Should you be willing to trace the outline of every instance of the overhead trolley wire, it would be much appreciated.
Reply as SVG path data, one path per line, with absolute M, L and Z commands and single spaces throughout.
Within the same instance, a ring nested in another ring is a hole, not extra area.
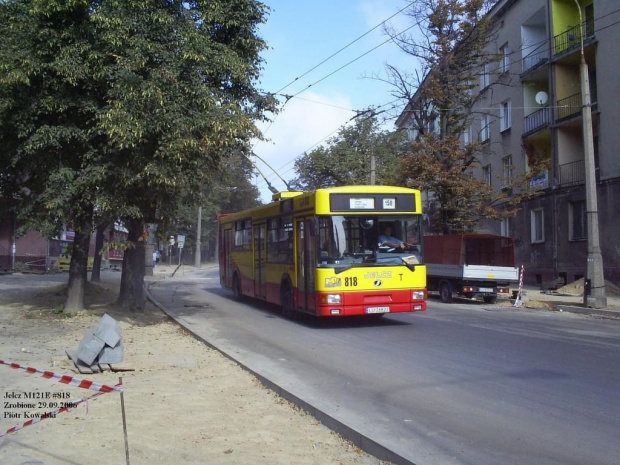
M 345 126 L 354 119 L 370 112 L 369 117 L 378 115 L 388 110 L 383 110 L 377 111 L 382 107 L 392 105 L 401 99 L 397 99 L 392 101 L 371 109 L 357 112 L 358 114 L 341 125 L 340 125 L 335 129 L 318 141 L 291 159 L 283 165 L 280 166 L 277 171 L 272 169 L 276 175 L 282 179 L 281 175 L 286 174 L 295 168 L 292 167 L 280 173 L 282 169 L 292 164 L 304 154 L 311 150 Z M 261 188 L 263 182 L 268 186 L 268 181 L 273 180 L 276 176 L 272 174 L 267 176 L 265 180 L 261 181 Z M 396 108 L 393 105 L 392 108 Z
M 328 61 L 332 58 L 340 53 L 376 29 L 385 23 L 399 14 L 410 6 L 416 2 L 410 2 L 409 4 L 375 26 L 340 49 L 301 75 L 297 77 L 279 90 L 274 93 L 278 94 L 291 85 Z
M 389 42 L 395 40 L 391 37 L 389 39 L 376 46 L 325 76 L 309 85 L 293 95 L 281 95 L 287 99 L 285 103 L 294 98 L 311 101 L 297 96 L 313 86 L 321 82 L 373 51 Z M 411 2 L 406 6 L 362 35 L 321 62 L 276 92 L 276 94 L 288 87 L 353 44 L 407 8 L 415 2 Z M 350 110 L 357 113 L 357 114 L 345 123 L 299 154 L 280 167 L 279 170 L 291 164 L 305 153 L 318 145 L 352 120 L 369 111 Z M 550 51 L 551 44 L 548 38 L 532 44 L 524 45 L 508 54 L 511 56 L 520 53 L 524 50 L 548 43 Z M 375 108 L 372 116 L 397 108 L 394 104 L 391 108 L 375 112 L 380 108 L 392 104 L 400 99 L 395 100 L 381 105 Z M 613 14 L 620 12 L 620 8 L 594 19 L 594 21 L 599 21 L 604 18 Z M 619 24 L 620 21 L 595 29 L 595 33 Z M 419 21 L 399 33 L 401 34 L 419 25 L 421 21 Z M 346 109 L 332 105 L 323 104 L 337 108 Z M 293 168 L 290 168 L 283 173 L 289 172 Z M 276 176 L 269 175 L 268 178 Z M 321 104 L 321 102 L 314 102 Z
M 267 94 L 276 95 L 280 95 L 286 99 L 282 106 L 281 111 L 291 98 L 296 97 L 303 91 L 307 90 L 307 88 L 293 95 L 280 94 L 282 91 L 317 68 L 355 43 L 385 23 L 399 14 L 410 6 L 416 2 L 410 2 L 404 7 L 372 28 L 343 47 L 301 75 L 297 77 L 292 81 L 274 93 L 267 92 Z M 331 73 L 327 76 L 316 82 L 308 86 L 308 88 L 314 85 L 339 71 L 373 50 L 390 41 L 388 40 L 357 58 L 353 60 L 346 65 Z M 278 113 L 263 133 L 266 134 L 273 124 L 279 115 Z M 350 110 L 354 112 L 356 110 Z

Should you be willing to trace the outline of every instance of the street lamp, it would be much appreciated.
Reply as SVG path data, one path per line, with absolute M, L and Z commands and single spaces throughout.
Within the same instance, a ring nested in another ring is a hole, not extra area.
M 587 231 L 587 257 L 584 293 L 584 306 L 592 308 L 604 308 L 607 304 L 602 255 L 600 249 L 596 183 L 591 106 L 588 71 L 588 66 L 585 59 L 584 47 L 583 20 L 581 6 L 577 0 L 575 0 L 579 13 L 580 41 L 581 53 L 580 74 L 582 101 L 585 179 Z

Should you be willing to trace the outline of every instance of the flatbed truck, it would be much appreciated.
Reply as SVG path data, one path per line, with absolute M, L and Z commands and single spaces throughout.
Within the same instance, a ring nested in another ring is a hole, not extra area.
M 454 294 L 471 299 L 481 298 L 487 303 L 495 303 L 499 294 L 508 294 L 510 285 L 518 282 L 519 271 L 515 264 L 514 238 L 510 237 L 490 234 L 471 234 L 437 235 L 428 235 L 424 237 L 424 258 L 427 270 L 427 290 L 438 292 L 442 301 L 446 303 L 452 302 Z

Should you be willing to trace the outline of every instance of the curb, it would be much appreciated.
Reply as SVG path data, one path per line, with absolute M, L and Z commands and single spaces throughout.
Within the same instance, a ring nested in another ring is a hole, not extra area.
M 559 304 L 554 306 L 554 311 L 563 312 L 567 312 L 579 314 L 588 315 L 607 318 L 612 319 L 620 319 L 620 311 L 616 310 L 600 309 L 583 307 L 566 305 Z

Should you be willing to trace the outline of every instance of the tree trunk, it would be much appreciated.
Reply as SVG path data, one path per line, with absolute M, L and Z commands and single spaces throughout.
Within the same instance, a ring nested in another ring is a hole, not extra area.
M 95 249 L 95 253 L 93 263 L 93 268 L 91 274 L 91 282 L 101 282 L 100 275 L 102 258 L 100 253 L 103 247 L 104 241 L 104 235 L 105 225 L 99 224 L 96 229 Z
M 144 283 L 145 269 L 145 246 L 143 233 L 144 229 L 144 222 L 139 219 L 133 219 L 128 222 L 128 235 L 127 240 L 133 245 L 124 251 L 120 291 L 117 303 L 123 307 L 136 310 L 143 310 L 145 301 Z
M 92 224 L 93 209 L 93 205 L 82 205 L 81 212 L 75 219 L 74 232 L 74 238 L 72 246 L 71 260 L 69 270 L 68 291 L 64 311 L 71 314 L 84 309 L 84 300 L 85 288 L 87 280 L 87 266 Z

